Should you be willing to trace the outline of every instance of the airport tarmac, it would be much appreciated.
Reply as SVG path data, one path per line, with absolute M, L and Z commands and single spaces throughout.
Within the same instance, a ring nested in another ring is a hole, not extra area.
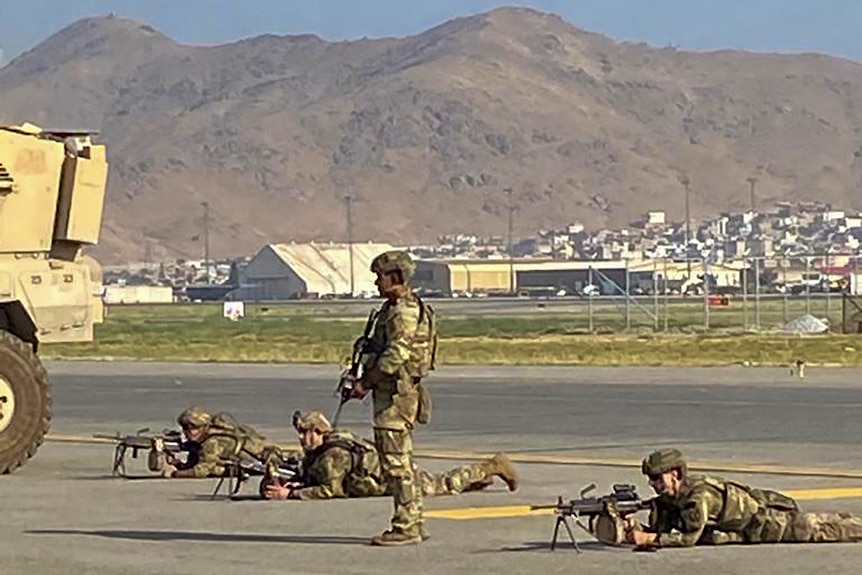
M 513 494 L 500 484 L 485 492 L 425 500 L 431 539 L 418 547 L 384 549 L 368 547 L 368 538 L 386 528 L 392 504 L 387 498 L 317 502 L 210 501 L 215 482 L 110 478 L 111 445 L 84 443 L 93 434 L 173 427 L 175 415 L 191 404 L 201 404 L 214 411 L 226 410 L 279 441 L 294 441 L 289 421 L 293 409 L 334 411 L 335 366 L 174 364 L 102 362 L 47 362 L 54 385 L 54 421 L 50 439 L 24 468 L 0 481 L 5 511 L 0 535 L 1 573 L 198 573 L 206 571 L 245 573 L 513 573 L 542 572 L 663 573 L 691 569 L 707 573 L 850 572 L 862 557 L 862 545 L 779 545 L 667 550 L 646 554 L 599 546 L 582 532 L 583 554 L 564 546 L 553 553 L 547 548 L 555 517 L 528 512 L 529 503 L 553 503 L 558 495 L 574 498 L 581 486 L 594 481 L 603 494 L 615 483 L 634 483 L 643 496 L 652 495 L 637 463 L 651 449 L 672 445 L 681 447 L 699 468 L 754 484 L 791 491 L 806 509 L 862 512 L 861 371 L 850 369 L 811 369 L 802 381 L 780 368 L 718 368 L 714 369 L 445 367 L 428 380 L 435 404 L 431 423 L 418 430 L 415 441 L 420 465 L 437 471 L 503 449 L 518 462 L 523 485 Z M 344 409 L 342 425 L 369 435 L 369 406 L 354 401 Z M 130 472 L 146 476 L 145 457 L 130 462 Z M 253 495 L 257 486 L 248 484 L 243 491 Z

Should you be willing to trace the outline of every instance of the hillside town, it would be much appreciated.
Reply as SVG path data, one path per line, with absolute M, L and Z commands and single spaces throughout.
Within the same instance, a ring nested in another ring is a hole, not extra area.
M 515 261 L 522 267 L 532 262 L 562 262 L 595 265 L 623 262 L 632 270 L 665 267 L 669 261 L 679 270 L 676 288 L 671 287 L 671 274 L 666 274 L 666 293 L 703 293 L 703 264 L 715 268 L 731 268 L 730 279 L 716 279 L 712 289 L 733 293 L 749 287 L 763 292 L 838 291 L 854 279 L 862 234 L 862 215 L 846 212 L 818 202 L 794 203 L 782 202 L 767 210 L 720 214 L 712 218 L 690 223 L 669 221 L 664 211 L 651 211 L 624 229 L 588 231 L 583 223 L 575 222 L 560 229 L 541 230 L 525 237 L 511 237 L 507 234 L 488 237 L 466 234 L 440 237 L 436 244 L 405 246 L 417 260 L 487 263 Z M 256 255 L 250 254 L 243 257 L 210 261 L 182 259 L 169 262 L 135 263 L 104 268 L 105 286 L 127 289 L 135 285 L 139 298 L 147 299 L 141 287 L 171 288 L 161 292 L 162 301 L 228 298 L 228 294 L 248 281 L 243 272 Z M 354 289 L 324 293 L 301 290 L 293 297 L 345 297 L 366 295 L 372 286 L 360 294 Z M 594 284 L 591 280 L 558 295 L 572 295 Z M 649 281 L 641 283 L 638 293 L 650 293 Z M 506 292 L 506 284 L 486 291 Z M 520 285 L 511 285 L 513 291 L 525 292 Z M 354 255 L 354 268 L 362 265 Z M 342 270 L 345 281 L 349 271 Z

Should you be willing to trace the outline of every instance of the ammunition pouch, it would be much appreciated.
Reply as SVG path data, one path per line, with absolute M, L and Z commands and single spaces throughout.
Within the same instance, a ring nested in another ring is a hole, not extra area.
M 613 546 L 621 546 L 625 539 L 625 522 L 614 504 L 610 502 L 606 502 L 603 507 L 602 511 L 597 515 L 591 523 L 591 527 L 594 535 L 598 541 L 606 545 Z
M 418 404 L 417 421 L 421 424 L 427 424 L 430 422 L 432 410 L 432 403 L 430 395 L 420 379 L 416 383 L 419 399 Z

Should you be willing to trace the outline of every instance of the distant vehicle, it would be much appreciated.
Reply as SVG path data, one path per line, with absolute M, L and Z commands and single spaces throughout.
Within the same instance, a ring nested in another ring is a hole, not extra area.
M 550 297 L 561 297 L 567 294 L 566 289 L 552 286 L 536 286 L 534 287 L 523 287 L 518 290 L 519 295 L 527 297 L 549 298 Z

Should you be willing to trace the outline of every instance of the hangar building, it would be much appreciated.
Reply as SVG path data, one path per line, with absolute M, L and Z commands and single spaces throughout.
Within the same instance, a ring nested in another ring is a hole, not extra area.
M 345 243 L 281 243 L 266 245 L 253 257 L 241 274 L 240 287 L 229 294 L 231 300 L 266 301 L 342 296 L 351 294 L 350 245 Z M 353 296 L 378 293 L 374 283 L 376 276 L 369 270 L 371 262 L 380 252 L 397 249 L 388 243 L 353 243 Z
M 592 281 L 604 294 L 616 293 L 612 283 L 625 286 L 626 263 L 622 261 L 559 261 L 534 259 L 496 260 L 483 259 L 479 260 L 418 260 L 414 282 L 416 287 L 448 296 L 471 293 L 502 294 L 514 291 L 531 293 L 564 290 L 569 293 L 581 292 Z M 635 281 L 635 270 L 630 270 L 630 282 Z M 652 269 L 645 273 L 652 282 Z

